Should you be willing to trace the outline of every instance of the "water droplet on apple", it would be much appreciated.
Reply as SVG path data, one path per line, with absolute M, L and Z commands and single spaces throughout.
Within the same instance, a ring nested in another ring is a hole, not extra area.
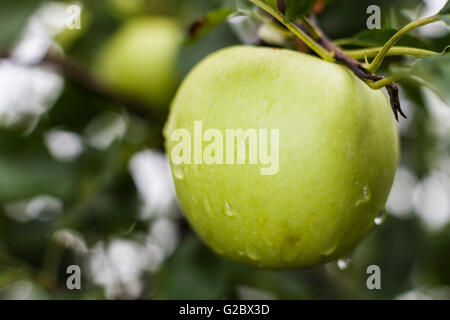
M 364 185 L 360 199 L 359 198 L 356 202 L 356 206 L 358 206 L 364 203 L 370 202 L 370 201 L 372 197 L 372 193 L 370 188 L 368 185 Z
M 226 201 L 225 206 L 225 213 L 226 215 L 231 217 L 236 215 L 236 213 L 231 207 L 228 201 L 227 203 Z
M 183 180 L 184 178 L 183 168 L 182 167 L 178 165 L 174 165 L 173 168 L 173 175 L 175 179 L 179 180 Z
M 212 207 L 210 202 L 208 198 L 209 197 L 204 197 L 203 202 L 203 207 L 208 216 L 210 216 L 212 213 Z
M 387 217 L 386 213 L 382 210 L 381 210 L 378 215 L 379 216 L 375 217 L 374 221 L 375 225 L 380 225 L 384 223 Z
M 342 258 L 337 260 L 337 265 L 340 270 L 346 270 L 351 267 L 351 266 L 353 263 L 352 257 L 350 256 L 345 257 L 347 258 Z
M 323 249 L 320 254 L 325 257 L 328 257 L 332 255 L 337 249 L 339 243 L 340 242 L 336 241 L 335 242 L 328 246 Z
M 247 247 L 245 251 L 246 254 L 248 258 L 250 258 L 252 260 L 258 260 L 260 259 L 258 254 L 257 253 L 253 248 L 249 247 Z

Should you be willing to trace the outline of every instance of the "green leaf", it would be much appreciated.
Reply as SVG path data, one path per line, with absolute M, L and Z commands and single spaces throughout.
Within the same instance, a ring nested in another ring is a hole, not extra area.
M 448 25 L 450 25 L 450 1 L 447 1 L 447 2 L 443 8 L 439 11 L 439 13 L 443 21 Z
M 173 255 L 167 263 L 162 271 L 160 280 L 155 293 L 152 297 L 154 299 L 187 299 L 220 299 L 226 297 L 227 291 L 226 283 L 229 276 L 226 268 L 228 262 L 214 254 L 196 239 L 192 235 L 184 238 Z
M 441 53 L 441 55 L 444 55 L 450 53 L 450 45 L 447 45 L 443 50 Z
M 279 12 L 290 22 L 297 20 L 304 15 L 308 14 L 310 12 L 315 0 L 262 0 L 260 1 L 268 5 L 273 9 Z
M 447 1 L 447 2 L 444 6 L 440 11 L 439 13 L 442 14 L 450 14 L 450 1 Z
M 379 30 L 369 30 L 361 32 L 352 37 L 336 41 L 338 45 L 350 45 L 364 47 L 375 47 L 382 46 L 398 31 L 394 29 L 381 29 Z M 427 49 L 430 47 L 426 41 L 409 34 L 404 36 L 398 41 L 397 46 L 406 46 L 419 48 L 423 49 Z
M 277 9 L 277 0 L 262 0 L 260 1 L 265 3 L 274 9 Z
M 234 12 L 235 10 L 227 8 L 222 8 L 210 12 L 204 17 L 197 20 L 190 26 L 189 31 L 189 38 L 188 42 L 196 41 L 209 31 L 218 25 L 224 22 L 230 14 Z
M 450 82 L 450 54 L 445 54 L 445 55 L 429 57 L 419 60 L 407 68 L 394 68 L 392 73 L 402 76 L 412 76 L 420 79 L 436 93 L 446 104 L 450 106 L 450 92 L 448 89 L 448 85 Z
M 67 198 L 71 194 L 74 178 L 73 169 L 69 164 L 58 162 L 51 157 L 43 143 L 42 139 L 36 136 L 24 137 L 4 131 L 0 131 L 0 151 L 2 155 L 0 162 L 0 201 L 20 200 L 42 194 L 48 194 L 63 198 Z
M 294 21 L 298 19 L 304 15 L 308 14 L 311 10 L 315 0 L 285 0 L 286 2 L 286 11 L 285 15 L 287 20 L 290 21 Z

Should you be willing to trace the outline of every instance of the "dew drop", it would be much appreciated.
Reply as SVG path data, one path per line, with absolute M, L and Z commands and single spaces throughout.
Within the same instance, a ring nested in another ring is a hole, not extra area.
M 384 223 L 387 217 L 386 213 L 382 210 L 381 210 L 378 215 L 378 216 L 374 218 L 374 221 L 375 225 L 380 225 Z
M 182 180 L 184 179 L 184 175 L 182 167 L 178 165 L 175 165 L 173 168 L 173 174 L 174 178 L 178 180 Z
M 225 213 L 226 215 L 232 217 L 230 216 L 235 216 L 236 214 L 236 213 L 231 207 L 228 201 L 227 203 L 226 201 L 225 206 Z
M 259 260 L 259 256 L 255 250 L 249 247 L 247 247 L 245 251 L 248 258 L 250 258 L 252 260 Z
M 203 200 L 203 207 L 208 216 L 211 216 L 212 212 L 212 207 L 208 198 L 209 197 L 205 197 Z
M 351 256 L 347 256 L 349 257 L 338 259 L 337 261 L 337 265 L 340 270 L 346 270 L 350 268 L 353 263 Z
M 331 256 L 336 250 L 338 246 L 338 242 L 337 241 L 324 248 L 320 253 L 322 256 L 327 257 Z
M 371 190 L 369 186 L 365 185 L 362 190 L 362 194 L 360 198 L 356 202 L 356 206 L 358 206 L 364 203 L 370 202 L 372 195 Z

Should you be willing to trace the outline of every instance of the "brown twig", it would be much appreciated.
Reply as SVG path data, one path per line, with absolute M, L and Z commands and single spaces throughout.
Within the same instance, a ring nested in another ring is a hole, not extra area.
M 323 9 L 324 2 L 317 0 L 312 7 L 312 12 L 310 16 L 311 21 L 303 17 L 302 22 L 295 24 L 299 29 L 308 36 L 315 40 L 316 43 L 328 53 L 332 54 L 332 60 L 342 64 L 352 71 L 356 76 L 366 83 L 375 82 L 385 78 L 384 76 L 376 75 L 367 70 L 360 62 L 347 55 L 326 36 L 318 26 L 315 15 Z M 385 86 L 390 97 L 390 102 L 392 110 L 396 120 L 398 121 L 398 113 L 405 118 L 406 117 L 401 108 L 399 97 L 398 88 L 395 83 L 390 83 Z M 277 0 L 276 3 L 277 10 L 283 17 L 286 12 L 286 0 Z M 302 52 L 306 47 L 301 45 L 304 40 L 299 37 L 297 40 L 297 48 Z M 279 17 L 276 19 L 281 21 Z
M 371 74 L 360 62 L 348 56 L 327 37 L 321 30 L 318 26 L 317 22 L 314 15 L 311 18 L 311 23 L 313 23 L 315 28 L 320 31 L 320 36 L 317 40 L 324 48 L 334 53 L 334 57 L 336 61 L 342 64 L 352 71 L 358 78 L 365 82 L 367 81 L 371 81 L 375 82 L 385 78 L 384 76 Z M 393 113 L 396 120 L 399 121 L 398 113 L 399 114 L 406 119 L 407 117 L 402 110 L 399 97 L 399 92 L 398 87 L 395 83 L 391 83 L 385 86 L 390 98 L 390 102 Z
M 32 65 L 50 65 L 55 67 L 68 79 L 74 83 L 95 94 L 112 101 L 117 104 L 125 106 L 127 110 L 131 111 L 133 113 L 146 118 L 151 122 L 160 123 L 162 122 L 162 116 L 151 111 L 151 107 L 144 104 L 139 100 L 122 93 L 120 90 L 111 87 L 105 84 L 96 77 L 79 63 L 72 59 L 49 52 L 39 61 Z M 22 62 L 14 60 L 10 53 L 6 52 L 0 52 L 0 58 L 10 58 L 10 61 L 14 63 L 23 64 Z

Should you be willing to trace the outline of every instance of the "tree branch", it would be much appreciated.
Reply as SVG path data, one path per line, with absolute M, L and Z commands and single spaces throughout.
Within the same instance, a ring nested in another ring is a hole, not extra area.
M 374 88 L 378 81 L 385 79 L 385 76 L 376 75 L 372 74 L 364 67 L 362 63 L 347 55 L 326 36 L 318 26 L 314 16 L 312 16 L 311 21 L 306 18 L 302 19 L 307 23 L 303 23 L 307 28 L 312 30 L 312 33 L 318 37 L 317 41 L 327 50 L 334 53 L 334 57 L 337 62 L 342 64 L 352 71 L 358 78 L 367 83 L 370 87 Z M 401 108 L 397 84 L 393 83 L 383 83 L 390 97 L 391 106 L 395 119 L 399 122 L 398 113 L 405 118 L 407 118 Z
M 163 120 L 162 115 L 159 115 L 151 111 L 151 106 L 145 105 L 139 100 L 122 93 L 118 89 L 110 87 L 102 82 L 79 63 L 72 59 L 48 52 L 43 58 L 42 60 L 33 65 L 50 65 L 55 67 L 68 79 L 74 83 L 84 88 L 92 93 L 114 102 L 117 104 L 125 106 L 129 111 L 140 116 L 147 118 L 152 122 L 159 123 Z M 13 58 L 9 52 L 0 52 L 0 58 L 10 59 L 11 62 L 21 64 L 21 63 Z

